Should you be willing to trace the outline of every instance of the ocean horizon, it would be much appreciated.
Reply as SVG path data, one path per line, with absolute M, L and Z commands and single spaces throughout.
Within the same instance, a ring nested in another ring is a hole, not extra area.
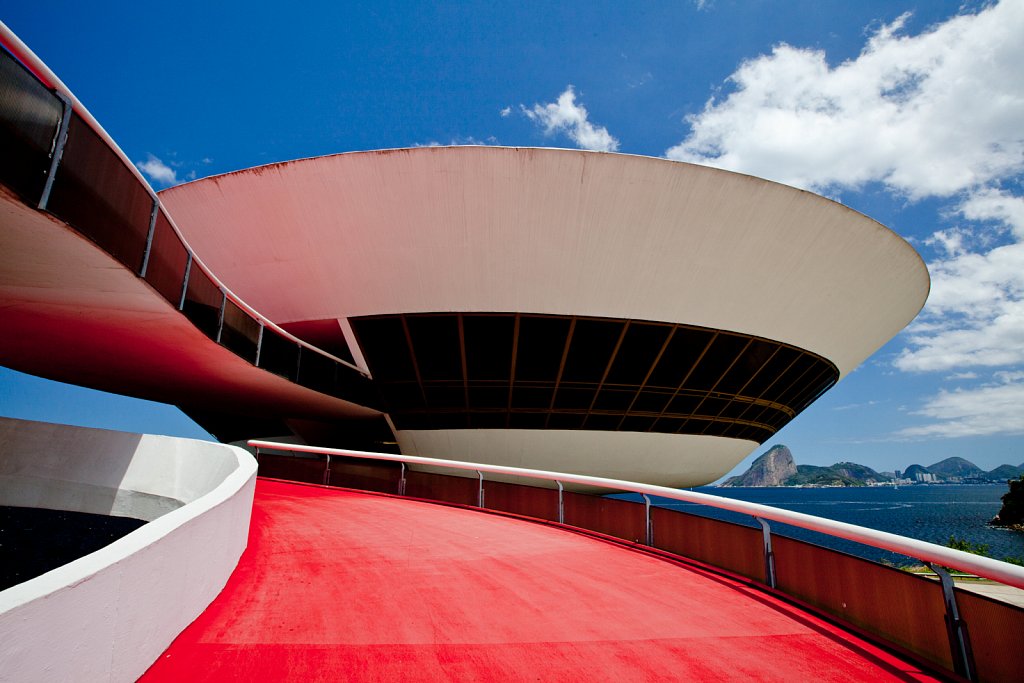
M 770 487 L 699 487 L 692 490 L 702 493 L 763 504 L 888 532 L 945 546 L 952 536 L 989 547 L 988 555 L 996 559 L 1011 557 L 1024 559 L 1024 533 L 990 526 L 986 523 L 1000 510 L 1002 495 L 1007 492 L 1007 484 L 980 484 L 976 485 L 915 485 L 903 487 L 846 487 L 824 488 Z M 780 523 L 771 522 L 773 533 L 813 543 L 871 560 L 891 562 L 899 565 L 920 564 L 903 555 Z M 720 519 L 753 527 L 757 526 L 750 516 L 692 503 L 652 497 L 652 504 L 706 517 Z M 634 500 L 642 500 L 638 494 L 624 494 L 614 496 Z

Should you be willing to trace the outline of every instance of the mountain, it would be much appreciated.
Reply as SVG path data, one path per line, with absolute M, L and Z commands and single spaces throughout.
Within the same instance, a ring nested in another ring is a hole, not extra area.
M 869 467 L 850 462 L 842 462 L 829 466 L 796 465 L 791 452 L 786 446 L 776 445 L 756 459 L 745 473 L 728 479 L 719 485 L 731 487 L 820 486 L 861 486 L 893 482 L 895 473 L 880 473 Z M 934 478 L 922 476 L 923 481 L 940 482 L 955 479 L 954 484 L 964 479 L 966 483 L 988 480 L 992 481 L 1009 480 L 1024 475 L 1024 466 L 1002 465 L 987 473 L 963 457 L 949 457 L 926 468 L 918 464 L 912 464 L 902 473 L 902 477 L 913 480 L 919 475 L 930 475 Z
M 936 475 L 936 477 L 941 479 L 955 477 L 965 478 L 974 477 L 986 477 L 987 473 L 972 463 L 963 458 L 957 457 L 950 457 L 927 467 L 928 471 Z
M 1020 467 L 1007 464 L 999 466 L 987 473 L 986 477 L 990 480 L 1007 480 L 1016 478 L 1023 474 L 1024 474 L 1024 464 Z
M 789 478 L 797 474 L 797 468 L 790 451 L 785 445 L 776 445 L 760 456 L 755 460 L 744 474 L 730 478 L 719 486 L 748 487 L 781 486 Z
M 773 447 L 755 460 L 744 474 L 726 480 L 719 486 L 740 487 L 794 486 L 863 486 L 869 483 L 890 481 L 893 477 L 883 475 L 868 467 L 850 462 L 843 462 L 825 467 L 809 465 L 796 465 L 789 449 L 781 445 Z
M 798 465 L 796 474 L 785 481 L 783 485 L 792 486 L 864 486 L 863 482 L 837 471 L 834 467 L 805 465 Z
M 918 464 L 911 464 L 904 472 L 902 477 L 913 480 L 917 474 L 933 474 L 930 470 Z
M 893 477 L 884 475 L 877 472 L 869 467 L 849 462 L 842 462 L 826 467 L 803 465 L 797 466 L 798 473 L 786 480 L 785 485 L 846 486 L 863 486 L 868 484 L 891 481 Z
M 842 462 L 831 466 L 839 474 L 868 483 L 875 482 L 885 482 L 890 481 L 895 477 L 891 474 L 887 475 L 876 471 L 869 467 L 850 462 Z

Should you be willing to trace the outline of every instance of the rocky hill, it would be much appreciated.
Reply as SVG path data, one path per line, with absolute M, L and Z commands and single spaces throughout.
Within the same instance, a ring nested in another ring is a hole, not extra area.
M 797 474 L 787 479 L 784 485 L 789 486 L 861 486 L 865 483 L 838 471 L 834 467 L 805 465 L 799 465 Z
M 972 463 L 961 457 L 950 457 L 927 467 L 928 471 L 934 474 L 940 479 L 953 477 L 970 478 L 985 477 L 987 473 Z
M 890 481 L 894 478 L 880 473 L 869 467 L 849 462 L 841 462 L 827 467 L 804 465 L 797 465 L 797 474 L 786 480 L 785 485 L 792 486 L 862 486 L 874 483 L 882 483 Z
M 1008 481 L 1009 491 L 1002 496 L 1002 508 L 989 524 L 1012 528 L 1024 532 L 1024 474 L 1017 479 Z
M 756 459 L 744 474 L 730 478 L 721 484 L 721 486 L 750 487 L 783 486 L 786 480 L 797 474 L 797 468 L 790 451 L 785 445 L 776 445 Z
M 917 464 L 913 464 L 907 467 L 903 473 L 903 477 L 909 479 L 915 479 L 916 475 L 921 474 L 932 474 L 929 469 Z
M 1015 466 L 1007 464 L 1004 464 L 992 470 L 988 473 L 988 478 L 992 480 L 1007 480 L 1014 479 L 1024 474 L 1024 465 L 1020 466 Z

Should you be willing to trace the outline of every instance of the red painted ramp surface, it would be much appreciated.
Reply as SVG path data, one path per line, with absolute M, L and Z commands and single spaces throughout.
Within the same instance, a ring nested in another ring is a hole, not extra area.
M 723 680 L 917 680 L 929 678 L 918 669 L 822 621 L 740 583 L 601 540 L 521 520 L 409 500 L 263 480 L 257 484 L 249 546 L 225 590 L 149 669 L 146 680 L 489 680 L 558 681 Z

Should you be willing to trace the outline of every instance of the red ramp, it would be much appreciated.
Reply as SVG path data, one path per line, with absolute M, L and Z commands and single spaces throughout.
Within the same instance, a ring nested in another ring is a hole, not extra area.
M 922 670 L 825 622 L 743 584 L 595 538 L 521 520 L 404 499 L 262 480 L 257 484 L 249 546 L 226 589 L 150 668 L 146 680 L 467 680 L 622 681 L 647 680 L 930 680 Z

